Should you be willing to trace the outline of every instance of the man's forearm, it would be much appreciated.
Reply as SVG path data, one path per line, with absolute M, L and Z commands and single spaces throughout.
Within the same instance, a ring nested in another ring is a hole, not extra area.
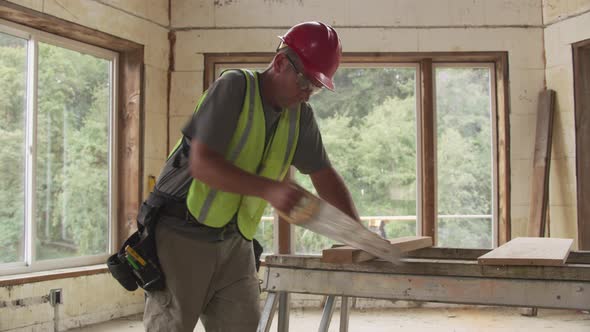
M 252 196 L 263 197 L 265 190 L 274 181 L 245 171 L 227 161 L 219 154 L 195 140 L 191 141 L 190 171 L 192 176 L 213 188 L 223 191 Z
M 327 167 L 310 175 L 312 182 L 320 197 L 355 219 L 360 220 L 359 216 L 349 191 L 340 175 L 331 167 Z
M 289 182 L 282 182 L 273 180 L 253 174 L 243 170 L 229 162 L 223 156 L 194 139 L 191 143 L 189 168 L 191 175 L 196 179 L 215 189 L 227 192 L 235 193 L 241 195 L 255 196 L 266 200 L 277 210 L 289 213 L 294 206 L 298 203 L 303 194 L 299 189 Z

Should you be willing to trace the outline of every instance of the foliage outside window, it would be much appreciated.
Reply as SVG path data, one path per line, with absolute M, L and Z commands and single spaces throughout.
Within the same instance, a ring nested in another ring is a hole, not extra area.
M 114 113 L 114 82 L 116 63 L 115 53 L 26 28 L 0 26 L 0 95 L 0 113 L 4 119 L 0 123 L 0 168 L 4 176 L 0 180 L 3 189 L 0 198 L 0 268 L 4 274 L 38 270 L 44 267 L 63 267 L 104 262 L 104 258 L 111 250 L 111 215 L 113 208 L 110 191 L 113 186 L 112 156 Z
M 438 245 L 444 247 L 492 248 L 493 238 L 493 214 L 495 201 L 493 193 L 493 142 L 492 138 L 493 126 L 492 118 L 491 69 L 487 68 L 462 66 L 448 67 L 435 67 L 437 143 L 438 235 Z

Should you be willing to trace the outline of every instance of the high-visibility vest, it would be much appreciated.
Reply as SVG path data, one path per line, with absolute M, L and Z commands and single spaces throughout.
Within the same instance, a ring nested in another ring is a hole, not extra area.
M 246 91 L 241 111 L 236 128 L 224 157 L 229 162 L 243 170 L 264 177 L 275 180 L 283 180 L 286 175 L 293 158 L 299 135 L 300 104 L 290 109 L 284 109 L 281 114 L 275 130 L 265 147 L 266 126 L 265 118 L 258 81 L 258 73 L 253 73 L 248 70 L 242 70 L 246 77 Z M 197 179 L 193 179 L 186 199 L 187 208 L 193 217 L 206 226 L 217 228 L 224 227 L 237 213 L 237 225 L 242 235 L 250 240 L 254 237 L 256 230 L 267 204 L 265 200 L 252 196 L 246 196 L 214 189 Z M 197 112 L 207 92 L 205 92 L 194 111 Z M 180 147 L 178 143 L 171 154 Z

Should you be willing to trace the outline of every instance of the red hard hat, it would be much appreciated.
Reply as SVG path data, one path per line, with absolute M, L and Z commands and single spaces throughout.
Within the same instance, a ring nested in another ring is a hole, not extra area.
M 336 32 L 333 28 L 320 22 L 305 22 L 294 26 L 283 36 L 278 37 L 298 55 L 304 67 L 304 71 L 307 76 L 313 78 L 327 88 L 334 91 L 333 76 L 339 66 L 341 53 L 341 46 L 340 41 Z

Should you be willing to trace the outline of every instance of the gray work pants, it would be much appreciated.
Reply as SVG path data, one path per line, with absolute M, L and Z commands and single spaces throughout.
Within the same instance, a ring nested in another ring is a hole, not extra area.
M 166 286 L 163 290 L 146 292 L 147 295 L 143 320 L 146 331 L 192 332 L 200 317 L 207 332 L 255 331 L 260 318 L 259 297 L 259 285 L 255 267 L 255 261 L 252 243 L 246 240 L 237 232 L 227 235 L 220 241 L 213 241 L 199 238 L 189 232 L 182 232 L 167 225 L 162 219 L 157 226 L 156 233 L 157 251 L 166 280 Z

